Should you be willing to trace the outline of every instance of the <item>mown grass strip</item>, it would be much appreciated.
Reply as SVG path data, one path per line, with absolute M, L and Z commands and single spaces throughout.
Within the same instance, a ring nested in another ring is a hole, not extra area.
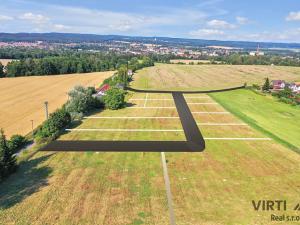
M 253 128 L 261 132 L 267 136 L 271 138 L 277 142 L 300 154 L 300 149 L 299 149 L 294 145 L 282 139 L 271 132 L 258 125 L 256 122 L 243 113 L 239 111 L 234 110 L 231 108 L 229 103 L 226 103 L 221 101 L 212 94 L 209 94 L 210 97 L 218 103 L 224 108 L 231 113 L 246 123 Z

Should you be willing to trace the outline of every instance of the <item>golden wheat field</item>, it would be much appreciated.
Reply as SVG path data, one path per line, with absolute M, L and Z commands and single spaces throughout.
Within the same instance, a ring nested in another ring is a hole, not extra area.
M 103 80 L 114 74 L 111 70 L 110 72 L 101 72 L 86 74 L 60 75 L 58 76 L 38 76 L 30 77 L 4 78 L 0 79 L 0 128 L 4 129 L 6 135 L 9 137 L 14 134 L 20 134 L 24 135 L 28 133 L 32 130 L 31 123 L 32 119 L 35 128 L 42 123 L 45 119 L 44 101 L 49 101 L 49 113 L 53 112 L 67 101 L 67 92 L 75 86 L 77 85 L 92 86 L 101 84 Z
M 153 67 L 149 67 L 139 71 L 135 76 L 131 86 L 147 89 L 174 90 L 206 90 L 226 88 L 243 85 L 246 81 L 251 86 L 253 83 L 262 84 L 267 76 L 270 80 L 277 79 L 282 79 L 288 81 L 300 81 L 300 67 L 294 67 L 265 66 L 249 65 L 185 65 L 163 64 L 157 64 Z

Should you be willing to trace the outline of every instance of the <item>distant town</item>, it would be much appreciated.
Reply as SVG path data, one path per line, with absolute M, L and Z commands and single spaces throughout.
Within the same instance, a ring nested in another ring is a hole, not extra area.
M 46 34 L 10 34 L 0 33 L 0 48 L 13 48 L 18 47 L 44 49 L 50 50 L 65 49 L 69 49 L 78 51 L 99 52 L 113 52 L 122 54 L 143 55 L 155 54 L 162 55 L 171 55 L 178 58 L 203 59 L 210 57 L 226 56 L 237 53 L 242 55 L 257 56 L 273 55 L 285 57 L 293 59 L 300 59 L 300 48 L 297 44 L 271 43 L 240 42 L 218 41 L 214 41 L 191 39 L 159 38 L 143 37 L 135 37 L 95 35 L 63 34 L 54 33 Z

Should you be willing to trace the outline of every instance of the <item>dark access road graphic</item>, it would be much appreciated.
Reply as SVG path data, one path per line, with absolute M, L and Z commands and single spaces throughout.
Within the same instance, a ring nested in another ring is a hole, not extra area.
M 124 89 L 141 93 L 171 93 L 173 97 L 180 120 L 186 137 L 186 141 L 79 141 L 53 141 L 39 151 L 79 151 L 114 152 L 202 152 L 205 148 L 205 142 L 201 133 L 185 100 L 183 93 L 189 94 L 204 93 L 221 92 L 235 90 L 245 88 L 245 86 L 237 87 L 219 90 L 201 91 L 167 91 L 145 90 L 134 89 L 127 87 Z
M 212 90 L 208 90 L 188 91 L 180 91 L 156 90 L 150 90 L 136 89 L 129 87 L 124 88 L 129 91 L 131 91 L 139 93 L 167 93 L 171 94 L 175 93 L 190 94 L 203 94 L 212 93 L 223 92 L 230 91 L 234 90 L 243 89 L 247 86 L 246 85 L 245 83 L 243 86 L 234 87 L 223 89 Z
M 205 142 L 188 106 L 186 102 L 182 93 L 173 93 L 172 95 L 174 100 L 187 141 L 54 141 L 49 144 L 39 151 L 89 151 L 122 152 L 189 152 L 202 152 L 205 148 Z

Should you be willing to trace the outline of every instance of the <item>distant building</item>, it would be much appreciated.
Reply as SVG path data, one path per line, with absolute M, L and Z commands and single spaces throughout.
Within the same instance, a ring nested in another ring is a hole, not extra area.
M 289 87 L 292 91 L 292 92 L 296 93 L 300 93 L 300 82 L 297 82 L 290 84 Z
M 284 80 L 272 80 L 271 82 L 274 90 L 278 90 L 283 89 L 285 88 L 286 84 Z
M 103 86 L 97 89 L 96 90 L 97 93 L 93 96 L 97 97 L 104 96 L 106 91 L 110 89 L 110 85 L 108 84 L 104 84 Z
M 266 54 L 264 52 L 260 51 L 259 44 L 256 51 L 253 51 L 249 52 L 249 55 L 252 56 L 263 56 Z

